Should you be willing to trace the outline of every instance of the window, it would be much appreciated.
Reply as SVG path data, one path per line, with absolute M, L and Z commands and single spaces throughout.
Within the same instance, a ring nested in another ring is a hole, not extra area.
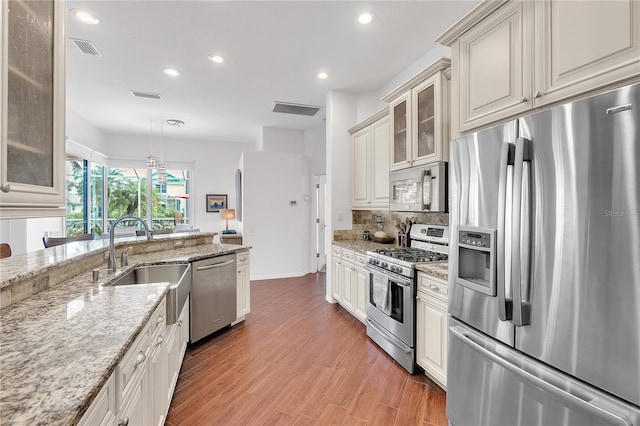
M 178 169 L 167 170 L 166 182 L 160 184 L 156 171 L 144 168 L 125 168 L 109 167 L 76 158 L 68 158 L 67 163 L 66 177 L 67 197 L 67 216 L 66 231 L 68 236 L 91 232 L 99 235 L 103 234 L 116 219 L 123 215 L 134 215 L 144 218 L 151 223 L 151 229 L 171 229 L 175 226 L 176 218 L 182 223 L 188 223 L 189 207 L 189 171 Z M 151 187 L 146 186 L 149 178 L 152 183 Z

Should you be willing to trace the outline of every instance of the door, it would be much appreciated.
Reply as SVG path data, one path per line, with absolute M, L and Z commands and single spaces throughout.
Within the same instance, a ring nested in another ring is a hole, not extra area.
M 411 139 L 410 129 L 411 109 L 409 96 L 411 92 L 407 92 L 396 100 L 390 106 L 391 134 L 391 160 L 390 169 L 393 170 L 410 167 L 411 163 Z
M 514 344 L 514 328 L 507 315 L 500 315 L 507 307 L 507 300 L 510 296 L 508 286 L 501 285 L 505 292 L 503 298 L 485 294 L 458 283 L 457 277 L 460 247 L 458 241 L 459 227 L 480 227 L 497 231 L 499 211 L 506 211 L 498 208 L 499 201 L 498 192 L 502 168 L 504 172 L 503 177 L 513 169 L 505 164 L 501 165 L 501 151 L 504 143 L 515 141 L 516 123 L 511 122 L 504 125 L 495 127 L 451 141 L 450 186 L 450 231 L 451 239 L 449 260 L 450 264 L 449 285 L 449 314 L 461 320 L 475 328 L 509 345 Z M 503 193 L 509 193 L 510 187 L 506 186 Z M 506 215 L 507 225 L 510 216 Z
M 317 272 L 326 272 L 327 255 L 326 254 L 326 222 L 325 217 L 326 183 L 326 175 L 316 175 L 316 246 Z
M 640 83 L 591 98 L 543 112 L 520 120 L 520 134 L 531 141 L 532 161 L 523 168 L 521 231 L 523 251 L 531 250 L 532 255 L 513 256 L 516 261 L 521 259 L 523 271 L 531 270 L 530 277 L 522 273 L 521 298 L 522 302 L 514 305 L 514 320 L 520 304 L 525 315 L 524 325 L 516 329 L 516 348 L 548 364 L 635 404 L 640 405 L 640 271 L 638 264 L 640 252 Z
M 352 207 L 367 207 L 370 203 L 370 182 L 371 180 L 369 175 L 371 158 L 370 151 L 370 127 L 366 127 L 352 135 L 352 156 L 353 160 L 352 189 Z
M 452 367 L 448 370 L 447 416 L 450 424 L 456 426 L 475 425 L 527 425 L 544 426 L 548 425 L 595 426 L 607 425 L 630 426 L 640 424 L 640 410 L 635 406 L 616 400 L 607 394 L 530 358 L 525 357 L 510 347 L 489 339 L 454 319 L 450 319 L 449 330 L 449 355 Z

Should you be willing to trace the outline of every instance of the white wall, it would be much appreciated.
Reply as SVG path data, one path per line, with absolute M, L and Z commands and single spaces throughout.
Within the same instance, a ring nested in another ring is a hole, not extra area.
M 270 152 L 283 152 L 303 154 L 304 152 L 304 132 L 301 130 L 267 127 L 262 127 L 262 150 Z
M 176 165 L 186 167 L 192 164 L 193 172 L 190 191 L 192 215 L 191 223 L 202 231 L 219 231 L 225 228 L 225 220 L 220 218 L 220 213 L 206 213 L 206 194 L 226 194 L 228 198 L 228 205 L 231 209 L 236 207 L 235 192 L 235 172 L 238 167 L 238 162 L 243 151 L 251 151 L 255 150 L 255 144 L 221 143 L 216 142 L 168 139 L 164 138 L 162 145 L 163 158 L 169 169 L 172 162 Z M 107 135 L 108 147 L 106 154 L 110 159 L 110 164 L 118 165 L 131 164 L 137 162 L 142 165 L 149 153 L 151 141 L 154 145 L 153 152 L 156 157 L 160 159 L 160 139 L 156 137 L 144 136 L 140 137 L 115 135 Z M 229 222 L 229 228 L 237 228 L 237 222 L 233 220 Z
M 304 154 L 311 158 L 311 171 L 312 175 L 321 175 L 326 174 L 326 126 L 321 127 L 304 130 Z
M 295 153 L 273 152 L 245 152 L 240 162 L 243 172 L 243 244 L 252 246 L 251 261 L 251 279 L 266 279 L 304 275 L 310 271 L 311 227 L 310 215 L 311 203 L 310 199 L 311 189 L 310 161 L 308 157 Z M 296 206 L 290 206 L 290 201 L 296 201 Z M 310 195 L 307 200 L 304 195 Z

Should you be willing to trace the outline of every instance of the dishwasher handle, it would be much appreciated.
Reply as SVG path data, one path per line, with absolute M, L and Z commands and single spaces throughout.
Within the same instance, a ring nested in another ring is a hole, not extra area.
M 234 262 L 236 260 L 234 259 L 228 261 L 214 264 L 205 266 L 198 267 L 197 266 L 196 271 L 200 271 L 212 269 L 222 267 L 230 264 Z

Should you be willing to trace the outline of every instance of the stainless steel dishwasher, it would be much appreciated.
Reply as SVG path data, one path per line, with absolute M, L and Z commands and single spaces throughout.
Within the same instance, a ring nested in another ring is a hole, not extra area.
M 190 302 L 190 341 L 193 343 L 232 323 L 236 318 L 237 271 L 235 254 L 231 254 L 194 262 L 192 264 L 192 282 Z

